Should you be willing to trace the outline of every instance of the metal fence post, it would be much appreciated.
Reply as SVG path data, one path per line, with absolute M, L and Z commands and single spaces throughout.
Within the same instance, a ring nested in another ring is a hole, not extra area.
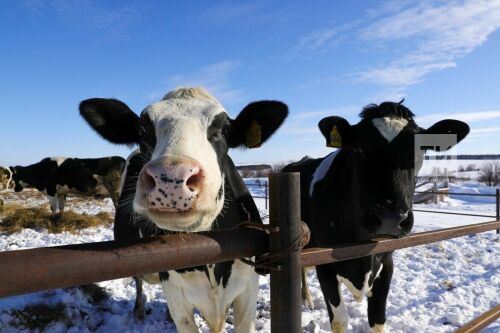
M 500 189 L 497 188 L 496 191 L 496 220 L 499 221 L 500 219 Z M 497 234 L 500 234 L 500 229 L 497 229 Z
M 276 262 L 278 269 L 271 271 L 271 333 L 302 333 L 301 312 L 301 263 L 300 250 L 291 250 Z M 300 234 L 300 182 L 299 173 L 277 173 L 270 175 L 270 225 L 275 228 L 279 228 L 279 232 L 272 232 L 270 239 L 270 253 L 286 249 L 297 240 Z
M 269 184 L 267 180 L 265 183 L 265 208 L 267 211 L 268 207 L 268 190 Z

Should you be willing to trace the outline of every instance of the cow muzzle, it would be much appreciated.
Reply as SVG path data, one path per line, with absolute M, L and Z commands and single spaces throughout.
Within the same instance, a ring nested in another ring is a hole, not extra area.
M 410 210 L 402 211 L 386 209 L 387 208 L 378 208 L 374 210 L 374 214 L 378 220 L 378 224 L 375 229 L 376 236 L 395 238 L 403 237 L 411 231 L 413 224 L 413 216 Z
M 205 178 L 203 170 L 199 162 L 193 159 L 185 157 L 174 159 L 166 157 L 149 162 L 145 165 L 139 177 L 139 183 L 138 185 L 142 195 L 143 202 L 147 209 L 156 213 L 175 213 L 186 212 L 194 208 L 199 195 L 202 192 Z

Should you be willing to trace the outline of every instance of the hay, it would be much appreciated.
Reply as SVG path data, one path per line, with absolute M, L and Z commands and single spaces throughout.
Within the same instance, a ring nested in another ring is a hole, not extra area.
M 76 233 L 80 230 L 92 227 L 103 226 L 107 226 L 113 223 L 113 218 L 109 213 L 103 212 L 93 215 L 81 214 L 70 211 L 60 213 L 52 214 L 45 208 L 22 208 L 22 206 L 10 204 L 10 205 L 5 204 L 2 208 L 0 212 L 2 216 L 0 223 L 0 232 L 12 233 L 19 232 L 25 228 L 36 229 L 45 229 L 50 233 L 58 233 L 65 232 Z
M 10 310 L 9 315 L 14 318 L 8 324 L 18 328 L 28 329 L 30 331 L 44 331 L 47 326 L 54 322 L 58 322 L 62 321 L 66 324 L 71 323 L 66 313 L 65 307 L 61 302 L 53 305 L 41 304 L 30 305 L 20 310 Z

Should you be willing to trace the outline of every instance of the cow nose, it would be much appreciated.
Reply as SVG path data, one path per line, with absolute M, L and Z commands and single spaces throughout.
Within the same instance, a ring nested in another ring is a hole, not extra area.
M 384 224 L 389 224 L 399 226 L 408 216 L 408 211 L 404 212 L 400 211 L 395 211 L 387 209 L 376 209 L 375 214 L 380 221 Z
M 198 163 L 192 160 L 184 160 L 173 163 L 157 162 L 150 162 L 144 168 L 140 178 L 140 187 L 145 202 L 149 209 L 158 212 L 177 212 L 190 210 L 193 206 L 203 186 L 203 171 Z

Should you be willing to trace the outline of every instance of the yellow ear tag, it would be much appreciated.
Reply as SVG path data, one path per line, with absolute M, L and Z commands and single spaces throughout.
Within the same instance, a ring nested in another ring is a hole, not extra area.
M 254 119 L 251 124 L 247 131 L 246 136 L 246 146 L 250 148 L 256 148 L 260 147 L 262 142 L 261 133 L 261 126 Z
M 342 146 L 342 139 L 340 133 L 339 133 L 336 125 L 334 125 L 331 132 L 330 133 L 330 140 L 327 145 L 329 147 L 337 148 L 341 148 Z

